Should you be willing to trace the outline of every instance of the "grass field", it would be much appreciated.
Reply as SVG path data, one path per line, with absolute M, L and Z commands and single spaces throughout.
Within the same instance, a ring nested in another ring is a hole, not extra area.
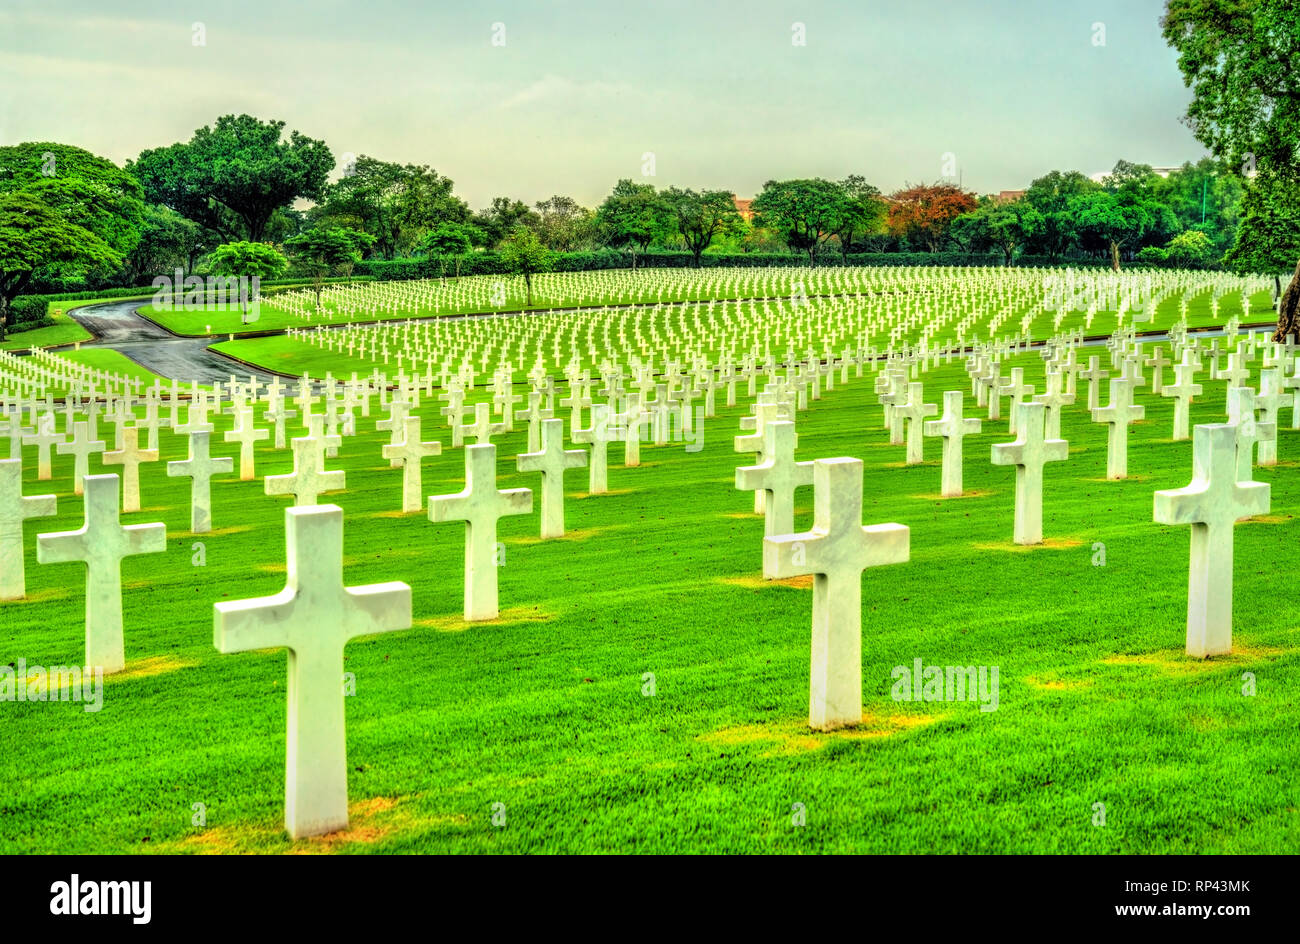
M 1272 513 L 1237 527 L 1234 654 L 1198 663 L 1183 657 L 1188 531 L 1152 523 L 1152 492 L 1191 480 L 1191 443 L 1170 443 L 1171 402 L 1140 392 L 1148 418 L 1131 429 L 1129 481 L 1105 482 L 1105 432 L 1078 404 L 1063 415 L 1070 460 L 1047 466 L 1043 546 L 1027 549 L 1011 544 L 1014 470 L 989 465 L 989 445 L 1010 439 L 1004 420 L 965 440 L 965 498 L 939 500 L 938 440 L 927 440 L 924 466 L 903 467 L 904 447 L 888 445 L 868 372 L 799 414 L 799 459 L 849 455 L 865 460 L 865 523 L 896 521 L 911 527 L 911 561 L 864 573 L 863 726 L 817 735 L 807 730 L 811 592 L 804 581 L 764 582 L 761 573 L 762 522 L 732 480 L 742 457 L 731 451 L 743 405 L 704 422 L 704 451 L 643 446 L 643 467 L 624 470 L 619 445 L 611 446 L 610 495 L 587 497 L 585 470 L 567 478 L 567 538 L 540 542 L 537 515 L 502 520 L 501 620 L 481 625 L 461 622 L 463 527 L 400 514 L 401 474 L 381 459 L 377 409 L 327 466 L 347 470 L 347 491 L 322 497 L 345 509 L 345 582 L 407 581 L 413 588 L 415 627 L 351 643 L 342 669 L 356 674 L 356 695 L 347 699 L 351 829 L 321 839 L 290 841 L 283 831 L 285 652 L 220 656 L 212 646 L 212 603 L 278 592 L 284 583 L 283 500 L 264 496 L 260 476 L 290 471 L 290 457 L 260 444 L 256 482 L 216 481 L 213 534 L 188 534 L 188 480 L 166 478 L 161 462 L 142 467 L 143 511 L 123 523 L 166 522 L 168 553 L 124 562 L 127 671 L 106 681 L 102 712 L 88 713 L 75 703 L 0 704 L 0 852 L 826 852 L 1014 852 L 1193 853 L 1294 851 L 1300 841 L 1300 777 L 1294 757 L 1300 710 L 1300 606 L 1279 582 L 1278 553 L 1300 538 L 1300 435 L 1282 430 L 1278 466 L 1256 474 L 1273 485 Z M 1 661 L 50 666 L 82 662 L 83 579 L 77 566 L 36 564 L 34 533 L 78 528 L 82 505 L 71 496 L 71 457 L 56 457 L 54 482 L 38 483 L 31 449 L 24 494 L 59 493 L 59 517 L 26 523 L 29 601 L 0 605 Z M 998 665 L 1001 697 L 994 713 L 971 702 L 893 702 L 891 670 L 918 657 L 928 665 Z M 460 490 L 464 454 L 449 449 L 423 464 L 426 495 Z M 498 438 L 500 487 L 539 486 L 538 476 L 514 473 L 523 431 Z M 1192 423 L 1223 421 L 1225 383 L 1204 376 Z M 924 374 L 928 403 L 949 389 L 971 389 L 956 362 Z M 1012 361 L 1041 391 L 1043 363 L 1035 352 Z M 424 439 L 450 439 L 426 402 Z M 184 439 L 163 433 L 163 459 L 184 458 Z M 810 526 L 811 489 L 802 489 L 795 525 Z M 1244 672 L 1257 677 L 1256 696 L 1242 695 Z M 804 804 L 807 826 L 792 826 L 793 804 Z M 206 827 L 191 824 L 197 803 L 206 807 Z M 217 433 L 213 453 L 238 455 Z M 656 694 L 643 696 L 644 673 L 654 673 Z M 1095 803 L 1105 804 L 1105 827 L 1094 826 Z

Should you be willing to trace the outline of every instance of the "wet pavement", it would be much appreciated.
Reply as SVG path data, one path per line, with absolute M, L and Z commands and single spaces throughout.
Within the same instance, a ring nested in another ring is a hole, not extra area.
M 145 302 L 135 301 L 113 302 L 76 309 L 68 314 L 95 336 L 95 340 L 81 343 L 81 349 L 107 348 L 115 350 L 156 374 L 185 382 L 196 381 L 204 385 L 228 381 L 232 374 L 244 380 L 253 375 L 265 383 L 284 375 L 248 366 L 210 349 L 211 338 L 183 338 L 175 336 L 136 313 Z

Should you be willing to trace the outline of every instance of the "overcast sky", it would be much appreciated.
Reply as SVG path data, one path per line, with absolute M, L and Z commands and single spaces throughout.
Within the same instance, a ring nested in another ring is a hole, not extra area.
M 1162 166 L 1199 158 L 1205 152 L 1179 121 L 1189 97 L 1159 30 L 1160 0 L 919 0 L 816 2 L 673 0 L 419 0 L 317 0 L 290 4 L 267 0 L 4 1 L 0 9 L 0 145 L 39 139 L 71 143 L 121 162 L 148 148 L 183 140 L 221 114 L 246 112 L 327 141 L 333 152 L 430 165 L 455 180 L 457 192 L 478 209 L 498 194 L 534 201 L 559 192 L 595 205 L 620 177 L 639 177 L 651 151 L 656 184 L 728 189 L 750 197 L 770 178 L 860 174 L 884 190 L 941 178 L 950 152 L 965 187 L 981 192 L 1020 188 L 1049 169 L 1107 170 L 1120 158 Z M 793 44 L 801 23 L 806 45 Z

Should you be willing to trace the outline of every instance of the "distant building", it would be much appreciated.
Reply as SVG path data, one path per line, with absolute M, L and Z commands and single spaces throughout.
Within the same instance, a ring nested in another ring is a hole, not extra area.
M 754 215 L 752 208 L 753 199 L 743 199 L 733 196 L 735 208 L 738 214 L 747 222 L 751 222 Z
M 1006 203 L 1015 202 L 1023 198 L 1027 191 L 1023 190 L 1003 190 L 998 193 L 995 199 L 998 203 Z

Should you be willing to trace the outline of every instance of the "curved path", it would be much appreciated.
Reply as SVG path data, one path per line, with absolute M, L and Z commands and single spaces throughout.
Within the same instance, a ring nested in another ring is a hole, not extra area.
M 232 374 L 242 377 L 255 376 L 263 382 L 288 376 L 248 365 L 211 350 L 209 338 L 187 338 L 174 335 L 137 313 L 143 302 L 136 300 L 93 305 L 73 310 L 68 314 L 93 335 L 93 340 L 81 343 L 81 349 L 105 348 L 115 350 L 154 373 L 166 378 L 209 385 L 228 381 Z

